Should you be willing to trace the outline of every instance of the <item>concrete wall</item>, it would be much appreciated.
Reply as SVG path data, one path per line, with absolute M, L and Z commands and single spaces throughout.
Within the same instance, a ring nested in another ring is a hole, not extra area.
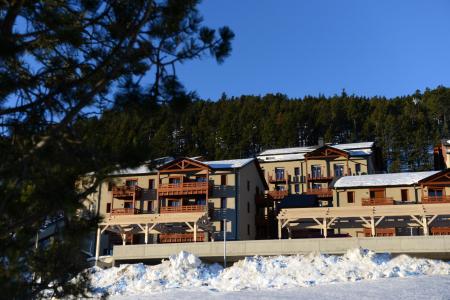
M 266 240 L 244 241 L 233 241 L 227 243 L 227 255 L 230 260 L 236 260 L 247 256 L 260 255 L 285 255 L 306 254 L 312 252 L 318 252 L 330 254 L 344 254 L 347 250 L 361 247 L 367 249 L 377 252 L 388 252 L 394 254 L 408 254 L 412 255 L 434 257 L 444 259 L 450 258 L 450 236 L 404 236 L 400 237 L 381 237 L 359 238 L 300 239 L 284 240 Z M 161 259 L 166 258 L 181 251 L 187 251 L 207 260 L 221 261 L 223 256 L 223 243 L 217 242 L 199 243 L 191 243 L 164 245 L 140 245 L 114 246 L 113 256 L 116 263 L 122 261 L 132 261 L 157 260 L 159 263 Z

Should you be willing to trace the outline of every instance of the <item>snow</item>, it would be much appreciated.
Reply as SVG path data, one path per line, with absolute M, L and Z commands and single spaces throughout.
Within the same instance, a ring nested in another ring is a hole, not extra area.
M 254 158 L 249 158 L 245 159 L 241 159 L 227 160 L 209 161 L 206 161 L 200 162 L 207 165 L 214 169 L 225 169 L 236 168 L 240 168 L 246 165 L 254 160 Z
M 329 145 L 331 146 L 338 149 L 345 150 L 365 149 L 370 149 L 373 147 L 374 143 L 375 142 L 361 142 L 357 143 L 353 143 L 339 144 Z
M 271 149 L 264 151 L 259 154 L 259 156 L 277 155 L 284 154 L 290 154 L 303 153 L 307 153 L 316 149 L 318 147 L 314 147 L 312 146 L 310 147 L 297 147 L 285 148 Z
M 259 159 L 266 162 L 277 161 L 281 161 L 300 160 L 304 160 L 305 156 L 305 154 L 303 153 L 298 153 L 296 154 L 286 154 L 270 156 L 258 156 Z
M 271 292 L 281 290 L 305 288 L 341 283 L 355 282 L 388 278 L 406 278 L 427 275 L 450 275 L 450 263 L 436 260 L 414 258 L 404 255 L 397 256 L 393 258 L 387 254 L 376 254 L 368 250 L 360 249 L 351 249 L 344 256 L 324 255 L 317 253 L 312 253 L 308 255 L 263 257 L 258 256 L 246 258 L 225 269 L 217 264 L 205 264 L 195 255 L 185 252 L 181 252 L 155 266 L 147 266 L 143 264 L 128 264 L 103 270 L 95 267 L 89 270 L 96 297 L 106 294 L 113 295 L 161 295 L 182 290 L 193 295 L 205 292 L 220 296 L 231 292 L 244 291 L 254 292 L 264 290 Z M 185 292 L 179 294 L 181 297 Z
M 342 177 L 334 183 L 334 188 L 359 187 L 387 186 L 395 186 L 410 185 L 417 184 L 421 180 L 431 176 L 439 172 L 440 171 L 427 171 L 423 172 L 410 172 L 400 173 L 378 174 L 369 175 L 349 176 Z

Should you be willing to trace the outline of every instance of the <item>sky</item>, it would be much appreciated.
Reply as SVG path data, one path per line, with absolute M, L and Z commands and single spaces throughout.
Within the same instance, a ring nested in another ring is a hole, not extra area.
M 417 89 L 434 88 L 439 85 L 450 86 L 450 0 L 269 0 L 204 0 L 199 8 L 207 27 L 218 28 L 225 25 L 230 27 L 236 35 L 231 56 L 219 66 L 212 57 L 208 57 L 183 64 L 177 69 L 177 73 L 187 89 L 196 91 L 201 98 L 215 100 L 225 93 L 229 96 L 251 95 L 263 95 L 267 93 L 282 93 L 294 97 L 340 94 L 344 88 L 348 94 L 394 97 L 414 93 Z

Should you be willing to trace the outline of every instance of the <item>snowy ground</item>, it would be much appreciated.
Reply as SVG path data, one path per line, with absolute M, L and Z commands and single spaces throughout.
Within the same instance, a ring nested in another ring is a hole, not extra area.
M 405 299 L 450 299 L 450 263 L 433 260 L 412 258 L 405 255 L 392 258 L 386 254 L 378 254 L 362 249 L 354 249 L 342 256 L 316 254 L 293 256 L 263 257 L 250 257 L 238 262 L 226 269 L 216 264 L 210 265 L 204 264 L 194 255 L 183 252 L 156 266 L 148 266 L 141 264 L 125 265 L 104 270 L 94 268 L 90 270 L 97 297 L 108 293 L 115 299 L 181 299 L 195 299 L 202 297 L 221 299 L 271 299 L 275 298 L 286 299 L 309 298 L 322 299 L 332 297 L 336 299 Z

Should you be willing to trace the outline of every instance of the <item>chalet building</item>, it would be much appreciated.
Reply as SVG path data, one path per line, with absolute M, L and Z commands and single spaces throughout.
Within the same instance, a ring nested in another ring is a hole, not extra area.
M 433 204 L 450 203 L 450 168 L 442 171 L 410 172 L 342 177 L 333 184 L 333 207 L 353 207 L 370 206 L 393 205 L 424 204 Z M 403 223 L 401 227 L 395 227 L 381 228 L 377 229 L 377 235 L 390 235 L 388 236 L 418 234 L 418 228 L 415 223 L 412 227 Z M 352 236 L 370 236 L 370 228 L 343 229 L 340 233 L 346 233 Z M 431 233 L 448 232 L 450 235 L 450 227 L 431 226 Z M 433 225 L 439 225 L 436 220 Z
M 258 159 L 264 171 L 265 177 L 269 185 L 268 198 L 275 201 L 279 201 L 288 195 L 295 194 L 299 194 L 316 195 L 323 206 L 331 206 L 333 193 L 330 188 L 330 184 L 337 179 L 343 176 L 349 176 L 375 173 L 381 169 L 381 161 L 379 152 L 373 142 L 360 142 L 362 143 L 340 144 L 305 147 L 290 148 L 266 150 L 258 155 Z
M 434 148 L 434 164 L 435 170 L 442 170 L 448 168 L 450 168 L 450 139 L 442 139 L 439 145 Z
M 224 229 L 228 240 L 248 240 L 264 237 L 267 233 L 267 217 L 270 208 L 264 203 L 264 192 L 268 189 L 258 162 L 255 158 L 217 161 L 204 161 L 188 158 L 178 158 L 167 162 L 154 169 L 143 166 L 139 168 L 119 171 L 99 186 L 99 213 L 104 219 L 99 225 L 97 238 L 101 245 L 101 253 L 107 254 L 114 244 L 163 243 L 212 241 L 223 238 Z

